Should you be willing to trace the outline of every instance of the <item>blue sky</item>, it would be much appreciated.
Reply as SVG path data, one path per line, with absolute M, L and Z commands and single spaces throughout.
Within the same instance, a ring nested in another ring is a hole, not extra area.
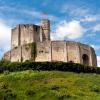
M 100 66 L 100 62 L 100 40 L 100 0 L 0 0 L 0 56 L 2 56 L 4 52 L 10 49 L 10 38 L 11 34 L 10 29 L 20 23 L 32 23 L 39 24 L 39 23 L 42 18 L 46 18 L 50 19 L 51 23 L 51 38 L 56 40 L 60 39 L 61 40 L 69 40 L 78 41 L 83 43 L 88 44 L 94 47 L 96 51 L 96 53 L 98 57 L 98 62 Z M 48 14 L 48 16 L 43 16 L 43 12 L 49 13 Z

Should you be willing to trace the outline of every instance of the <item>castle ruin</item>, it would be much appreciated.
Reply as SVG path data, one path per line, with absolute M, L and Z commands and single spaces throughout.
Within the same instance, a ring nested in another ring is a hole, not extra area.
M 50 21 L 46 19 L 42 19 L 44 20 L 41 20 L 41 24 L 40 25 L 28 24 L 23 24 L 17 25 L 13 30 L 12 28 L 11 39 L 11 50 L 5 53 L 3 59 L 8 60 L 6 61 L 17 62 L 23 62 L 27 60 L 31 60 L 37 62 L 43 62 L 47 61 L 49 62 L 53 61 L 57 61 L 70 62 L 71 61 L 75 63 L 80 63 L 86 65 L 93 66 L 97 66 L 97 60 L 95 52 L 93 48 L 87 45 L 79 43 L 80 42 L 66 41 L 51 41 L 50 38 Z

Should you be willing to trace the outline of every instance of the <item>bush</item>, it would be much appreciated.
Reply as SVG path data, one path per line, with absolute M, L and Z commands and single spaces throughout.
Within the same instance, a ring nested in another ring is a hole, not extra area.
M 58 86 L 55 85 L 51 87 L 51 90 L 57 90 L 55 91 L 59 90 L 59 86 Z
M 32 96 L 35 95 L 35 92 L 32 90 L 28 90 L 24 93 L 28 96 Z
M 10 73 L 7 69 L 5 72 L 4 70 L 4 75 L 8 75 Z
M 5 90 L 4 100 L 15 100 L 17 96 L 17 95 L 10 90 L 6 91 Z
M 98 93 L 100 93 L 100 87 L 99 87 L 95 85 L 91 88 L 91 91 Z
M 95 73 L 100 74 L 100 68 L 98 67 L 87 66 L 71 62 L 34 62 L 30 61 L 22 62 L 23 63 L 19 62 L 13 62 L 13 63 L 5 61 L 0 61 L 0 73 L 4 72 L 7 73 L 17 71 L 32 70 L 39 70 L 37 71 L 44 70 L 50 70 L 48 71 L 53 70 L 66 71 L 70 71 L 80 73 L 80 72 L 87 73 Z

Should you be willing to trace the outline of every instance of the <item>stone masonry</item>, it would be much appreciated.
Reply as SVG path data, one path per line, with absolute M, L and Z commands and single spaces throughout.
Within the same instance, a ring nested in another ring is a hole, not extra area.
M 93 48 L 87 45 L 79 43 L 80 42 L 68 41 L 51 41 L 50 38 L 50 21 L 46 19 L 43 19 L 40 24 L 41 25 L 27 24 L 23 24 L 17 25 L 13 30 L 12 28 L 11 39 L 11 50 L 4 54 L 3 60 L 4 59 L 8 61 L 15 62 L 23 62 L 27 60 L 31 60 L 37 62 L 41 62 L 50 61 L 48 62 L 54 61 L 52 62 L 57 61 L 70 62 L 85 64 L 83 65 L 97 66 L 97 60 L 95 52 Z M 36 45 L 35 52 L 35 54 L 31 53 L 33 52 L 32 46 L 29 45 L 33 43 L 37 44 Z

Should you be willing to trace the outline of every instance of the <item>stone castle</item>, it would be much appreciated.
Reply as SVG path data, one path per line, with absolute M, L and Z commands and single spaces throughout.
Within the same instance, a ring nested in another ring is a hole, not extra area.
M 31 60 L 37 62 L 43 62 L 47 61 L 49 62 L 53 61 L 57 61 L 70 62 L 71 61 L 75 63 L 80 63 L 85 65 L 96 66 L 97 66 L 97 61 L 95 52 L 93 48 L 87 45 L 76 42 L 70 41 L 51 41 L 50 38 L 50 21 L 46 19 L 42 19 L 44 20 L 41 20 L 41 24 L 40 25 L 28 24 L 23 24 L 17 25 L 13 30 L 12 28 L 11 39 L 11 50 L 5 53 L 3 59 L 13 62 L 23 62 L 27 60 Z

